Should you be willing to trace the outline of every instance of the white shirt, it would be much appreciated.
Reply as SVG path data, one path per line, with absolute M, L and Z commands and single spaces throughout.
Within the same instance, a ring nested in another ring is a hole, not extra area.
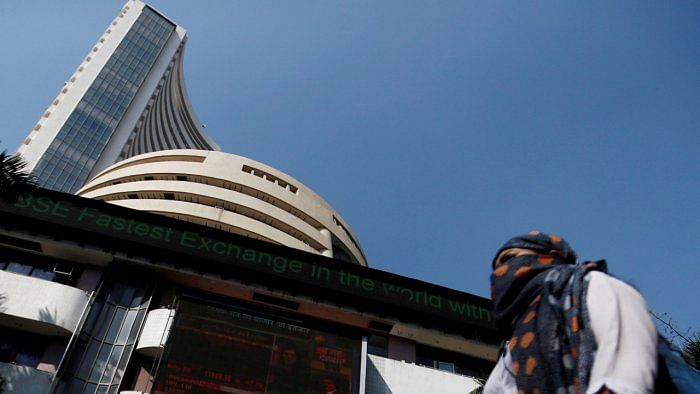
M 636 290 L 627 284 L 602 272 L 593 271 L 588 274 L 590 278 L 586 304 L 588 309 L 592 331 L 597 344 L 597 350 L 594 357 L 590 379 L 586 394 L 596 393 L 604 386 L 617 394 L 636 393 L 649 393 L 653 392 L 657 366 L 657 332 L 644 299 Z M 504 394 L 517 393 L 516 380 L 510 371 L 512 362 L 511 356 L 507 349 L 504 355 L 499 359 L 484 388 L 484 394 Z

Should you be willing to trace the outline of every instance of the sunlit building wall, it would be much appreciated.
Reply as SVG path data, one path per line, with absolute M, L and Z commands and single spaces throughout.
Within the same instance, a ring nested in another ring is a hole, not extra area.
M 106 201 L 126 207 L 157 213 L 261 240 L 366 266 L 367 261 L 357 239 L 341 216 L 323 199 L 296 179 L 265 164 L 243 157 L 227 153 L 197 150 L 172 150 L 139 155 L 120 162 L 104 170 L 76 193 L 81 196 Z

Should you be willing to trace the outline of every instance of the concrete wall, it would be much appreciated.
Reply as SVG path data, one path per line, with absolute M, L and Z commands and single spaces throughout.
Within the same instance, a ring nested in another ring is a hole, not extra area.
M 368 355 L 366 384 L 365 389 L 366 394 L 415 394 L 436 393 L 439 387 L 439 394 L 466 394 L 471 393 L 481 386 L 477 380 L 469 377 L 429 368 L 373 355 Z

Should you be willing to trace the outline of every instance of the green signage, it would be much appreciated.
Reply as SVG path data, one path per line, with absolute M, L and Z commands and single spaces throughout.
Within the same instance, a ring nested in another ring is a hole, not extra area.
M 490 302 L 486 299 L 365 267 L 353 266 L 305 253 L 294 252 L 284 253 L 285 249 L 254 245 L 263 245 L 229 233 L 203 228 L 197 231 L 199 227 L 154 215 L 61 193 L 51 192 L 40 189 L 35 189 L 22 193 L 14 203 L 0 202 L 0 210 L 9 212 L 76 229 L 83 230 L 112 239 L 120 239 L 203 259 L 212 260 L 237 268 L 268 274 L 283 280 L 295 281 L 405 308 L 422 311 L 449 319 L 491 328 L 493 324 Z

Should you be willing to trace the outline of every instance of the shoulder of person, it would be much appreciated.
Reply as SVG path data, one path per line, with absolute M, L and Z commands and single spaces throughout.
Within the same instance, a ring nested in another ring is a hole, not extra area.
M 637 296 L 641 297 L 641 293 L 633 286 L 615 277 L 600 271 L 591 271 L 586 275 L 589 279 L 589 292 L 593 291 L 598 292 L 611 292 L 619 295 L 632 296 Z

